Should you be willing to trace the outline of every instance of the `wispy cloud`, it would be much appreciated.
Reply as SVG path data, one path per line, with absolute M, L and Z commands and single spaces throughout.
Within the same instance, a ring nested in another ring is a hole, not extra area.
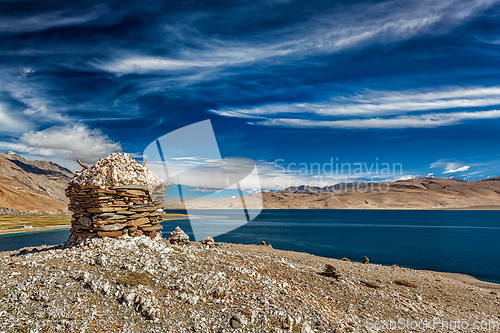
M 17 77 L 13 74 L 9 74 L 5 73 L 2 79 L 4 84 L 0 89 L 0 93 L 5 93 L 18 104 L 25 105 L 23 112 L 24 116 L 33 120 L 37 120 L 42 123 L 54 123 L 52 122 L 64 123 L 68 122 L 69 118 L 57 111 L 62 110 L 60 103 L 56 100 L 61 97 L 53 97 L 50 87 L 44 82 L 40 82 L 31 79 L 36 70 L 32 68 L 25 68 Z M 53 106 L 59 104 L 58 108 Z
M 425 170 L 412 170 L 406 174 L 426 175 L 429 162 L 444 151 L 460 161 L 451 171 L 467 165 L 485 175 L 494 174 L 495 167 L 478 167 L 478 161 L 465 160 L 463 156 L 486 153 L 499 143 L 494 132 L 500 121 L 500 85 L 495 81 L 499 48 L 490 42 L 499 38 L 500 24 L 497 18 L 500 0 L 436 0 L 334 1 L 263 1 L 197 2 L 193 5 L 177 2 L 129 2 L 124 7 L 108 0 L 66 4 L 49 0 L 42 5 L 33 3 L 21 6 L 12 1 L 2 2 L 0 14 L 0 149 L 11 149 L 31 156 L 36 153 L 65 157 L 86 156 L 88 163 L 98 155 L 92 147 L 88 154 L 77 146 L 85 136 L 76 136 L 74 124 L 87 124 L 87 129 L 99 128 L 109 135 L 110 145 L 121 142 L 124 150 L 139 152 L 152 140 L 178 128 L 210 116 L 214 123 L 218 141 L 225 156 L 244 156 L 272 160 L 279 156 L 303 155 L 312 160 L 330 149 L 332 140 L 344 139 L 346 155 L 393 154 L 402 160 L 425 161 Z M 65 136 L 49 135 L 68 142 L 66 146 L 57 148 L 34 134 L 56 125 Z M 476 145 L 461 133 L 465 126 L 427 130 L 431 128 L 469 123 L 468 132 Z M 393 131 L 355 131 L 369 129 L 421 128 L 425 130 Z M 178 164 L 196 167 L 200 160 L 177 160 Z M 20 136 L 31 131 L 30 141 L 20 141 Z M 420 148 L 431 140 L 433 152 Z M 446 169 L 444 165 L 433 172 L 440 177 Z M 316 128 L 332 129 L 345 128 L 351 131 L 327 130 L 316 132 Z M 35 145 L 39 138 L 44 146 Z M 88 144 L 100 145 L 89 139 Z
M 429 166 L 432 168 L 439 168 L 444 169 L 443 174 L 455 173 L 468 171 L 471 167 L 471 165 L 464 165 L 463 163 L 457 162 L 452 162 L 446 159 L 441 159 L 433 163 Z M 478 164 L 474 164 L 476 167 L 482 164 L 480 163 Z M 469 175 L 477 173 L 478 172 L 473 172 L 475 173 L 469 173 Z M 433 173 L 429 173 L 429 175 L 433 175 Z
M 79 12 L 67 10 L 65 11 L 57 11 L 33 15 L 28 14 L 23 17 L 0 17 L 0 34 L 10 34 L 32 32 L 45 30 L 53 28 L 64 27 L 79 25 L 94 21 L 100 17 L 106 12 L 106 8 L 103 6 L 96 6 L 96 7 L 83 11 Z
M 0 104 L 0 131 L 4 134 L 18 135 L 32 128 L 34 125 L 23 117 L 11 110 L 10 111 L 6 105 Z
M 500 86 L 492 87 L 445 87 L 432 90 L 388 91 L 370 91 L 366 93 L 349 96 L 332 97 L 328 102 L 310 103 L 277 103 L 245 108 L 226 108 L 210 111 L 222 116 L 244 118 L 262 118 L 268 116 L 294 114 L 312 114 L 320 116 L 377 116 L 434 110 L 492 106 L 500 105 Z
M 433 1 L 405 2 L 395 1 L 376 4 L 358 5 L 348 9 L 340 7 L 308 21 L 298 22 L 293 26 L 280 27 L 266 33 L 268 37 L 264 42 L 258 42 L 261 36 L 257 34 L 237 42 L 219 37 L 206 36 L 190 27 L 186 28 L 187 22 L 180 26 L 171 26 L 164 28 L 168 33 L 183 34 L 182 41 L 188 39 L 190 46 L 183 49 L 174 56 L 152 56 L 142 52 L 116 53 L 113 60 L 92 62 L 94 66 L 100 69 L 119 74 L 211 68 L 274 59 L 278 57 L 291 56 L 300 58 L 332 53 L 376 43 L 383 44 L 406 40 L 422 34 L 436 34 L 445 33 L 458 24 L 491 6 L 495 1 L 473 1 L 459 1 L 437 2 Z M 368 17 L 363 13 L 372 13 Z
M 448 87 L 403 91 L 371 91 L 361 94 L 333 97 L 328 102 L 288 103 L 274 103 L 244 108 L 223 108 L 209 111 L 221 116 L 256 120 L 248 122 L 249 124 L 276 127 L 305 128 L 352 128 L 356 129 L 373 128 L 429 128 L 454 125 L 466 120 L 489 119 L 500 118 L 500 110 L 475 110 L 479 107 L 486 108 L 500 105 L 500 86 L 492 87 Z M 420 113 L 417 115 L 403 115 L 408 113 Z
M 391 118 L 350 119 L 346 120 L 329 121 L 302 119 L 289 119 L 281 118 L 264 120 L 256 122 L 250 122 L 248 124 L 275 127 L 302 128 L 323 128 L 364 129 L 419 128 L 433 128 L 441 126 L 448 126 L 457 124 L 465 120 L 492 119 L 496 119 L 500 118 L 500 110 L 493 110 L 491 111 L 467 112 L 445 113 L 438 113 L 415 116 L 403 116 Z
M 451 169 L 444 172 L 442 173 L 446 174 L 451 173 L 463 172 L 469 170 L 471 166 L 467 165 L 465 166 L 463 166 L 456 169 Z

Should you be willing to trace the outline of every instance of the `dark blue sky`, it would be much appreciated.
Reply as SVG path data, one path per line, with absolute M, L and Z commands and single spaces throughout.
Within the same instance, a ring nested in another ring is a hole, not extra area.
M 45 158 L 74 168 L 71 162 L 77 155 L 90 163 L 110 152 L 121 150 L 139 156 L 150 142 L 166 133 L 201 120 L 211 119 L 222 155 L 247 157 L 258 161 L 260 173 L 269 178 L 264 187 L 271 188 L 269 181 L 278 173 L 273 161 L 283 159 L 284 163 L 328 163 L 332 158 L 342 163 L 402 163 L 404 173 L 376 179 L 427 176 L 479 179 L 500 175 L 500 65 L 500 1 L 237 1 L 186 1 L 178 2 L 136 1 L 68 2 L 56 1 L 0 1 L 0 151 L 14 150 L 29 158 Z M 293 182 L 313 182 L 316 175 L 293 175 Z M 335 182 L 342 178 L 323 175 L 326 182 Z M 369 174 L 354 176 L 369 180 Z

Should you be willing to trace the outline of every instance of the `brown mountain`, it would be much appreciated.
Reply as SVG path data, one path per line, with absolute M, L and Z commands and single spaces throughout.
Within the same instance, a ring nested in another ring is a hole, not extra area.
M 278 193 L 272 192 L 263 193 L 264 207 L 270 209 L 400 209 L 500 209 L 500 177 L 476 181 L 467 182 L 454 179 L 421 178 L 385 183 L 381 183 L 379 189 L 379 183 L 370 183 L 365 186 L 345 186 L 341 188 L 336 187 L 333 192 L 327 188 L 317 188 L 316 193 L 311 186 L 305 194 L 300 186 L 296 192 L 291 188 Z
M 67 204 L 64 191 L 72 175 L 71 171 L 54 163 L 43 161 L 28 161 L 14 152 L 9 152 L 4 154 L 0 154 L 0 207 L 8 208 L 25 211 L 54 212 L 67 212 Z
M 469 182 L 455 179 L 421 178 L 385 183 L 365 183 L 344 183 L 322 188 L 305 185 L 289 188 L 280 192 L 262 192 L 263 205 L 265 209 L 500 209 L 500 178 L 495 178 Z M 241 208 L 241 198 L 207 199 L 201 198 L 195 200 L 186 198 L 185 202 L 194 208 L 223 208 L 236 209 Z M 245 198 L 247 208 L 257 208 L 261 205 L 258 196 L 252 195 Z M 166 202 L 168 208 L 184 208 L 177 202 Z

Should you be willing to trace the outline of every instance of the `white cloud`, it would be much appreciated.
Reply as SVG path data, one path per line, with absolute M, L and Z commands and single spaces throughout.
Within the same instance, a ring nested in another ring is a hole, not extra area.
M 24 132 L 28 130 L 32 127 L 31 123 L 27 121 L 22 117 L 17 116 L 14 112 L 10 111 L 4 104 L 0 104 L 0 131 L 4 134 L 19 134 Z
M 500 105 L 500 86 L 492 87 L 447 87 L 432 91 L 428 89 L 401 91 L 370 91 L 365 94 L 341 97 L 335 97 L 326 102 L 312 103 L 277 103 L 245 108 L 226 108 L 210 111 L 222 116 L 244 118 L 261 118 L 275 115 L 298 114 L 312 114 L 320 116 L 375 116 L 399 114 L 403 113 L 460 108 L 493 106 Z
M 430 164 L 430 168 L 443 167 L 449 164 L 449 161 L 446 159 L 440 159 Z
M 375 172 L 376 167 L 372 164 L 362 166 L 363 171 L 359 172 L 345 169 L 345 172 L 336 172 L 334 164 L 322 164 L 320 168 L 322 171 L 318 170 L 316 166 L 308 164 L 307 171 L 303 172 L 303 166 L 299 164 L 293 163 L 289 164 L 284 161 L 280 162 L 278 167 L 274 162 L 259 160 L 254 163 L 258 170 L 258 177 L 253 173 L 248 175 L 247 165 L 243 164 L 236 168 L 230 168 L 234 171 L 228 175 L 232 179 L 239 179 L 245 177 L 245 181 L 239 183 L 242 189 L 253 192 L 257 191 L 257 188 L 272 190 L 281 190 L 293 186 L 297 186 L 308 184 L 312 186 L 323 187 L 345 182 L 364 181 L 368 182 L 373 181 L 391 181 L 414 178 L 416 176 L 400 174 L 397 167 L 395 172 L 391 171 L 387 173 Z M 168 159 L 167 163 L 170 176 L 189 169 L 189 177 L 183 177 L 181 183 L 187 185 L 198 187 L 203 186 L 212 188 L 216 188 L 220 186 L 220 178 L 213 171 L 210 167 L 203 167 L 192 165 L 197 169 L 192 169 L 183 164 L 184 160 L 176 160 Z M 153 171 L 161 178 L 165 175 L 162 163 L 149 160 L 148 163 L 148 168 Z M 352 163 L 346 163 L 352 165 L 353 170 L 356 166 Z M 325 163 L 336 163 L 331 161 L 325 161 Z M 380 162 L 378 168 L 384 167 Z M 240 171 L 242 176 L 236 176 Z M 227 159 L 225 166 L 228 167 Z M 253 168 L 253 161 L 250 166 Z M 176 182 L 177 180 L 170 180 Z
M 59 27 L 64 27 L 78 25 L 93 21 L 100 17 L 104 12 L 104 6 L 98 6 L 81 13 L 73 13 L 69 11 L 58 11 L 18 18 L 0 17 L 0 33 L 6 34 L 39 31 Z
M 122 150 L 121 145 L 111 140 L 98 129 L 91 129 L 82 125 L 77 125 L 73 126 L 56 126 L 40 131 L 33 131 L 25 133 L 21 136 L 18 142 L 0 142 L 0 147 L 4 149 L 14 150 L 20 153 L 70 160 L 75 160 L 79 158 L 83 161 L 89 163 L 93 163 L 99 159 L 108 155 L 113 152 L 118 152 Z
M 141 73 L 160 70 L 162 71 L 187 69 L 192 68 L 214 67 L 217 66 L 238 63 L 238 61 L 230 59 L 218 59 L 214 56 L 212 59 L 202 60 L 186 60 L 166 59 L 158 57 L 140 56 L 130 56 L 132 57 L 117 60 L 111 63 L 101 64 L 96 63 L 95 66 L 111 72 L 122 73 Z
M 334 12 L 329 12 L 308 22 L 300 22 L 295 26 L 269 32 L 269 36 L 274 36 L 274 40 L 268 43 L 257 44 L 251 39 L 247 42 L 236 42 L 202 36 L 190 26 L 188 17 L 183 26 L 169 26 L 164 29 L 170 34 L 177 34 L 181 40 L 189 39 L 189 45 L 197 45 L 174 58 L 154 57 L 142 54 L 120 54 L 112 61 L 105 63 L 93 63 L 94 66 L 103 70 L 120 74 L 207 68 L 211 68 L 264 60 L 283 56 L 306 57 L 319 54 L 329 54 L 374 43 L 382 44 L 406 40 L 415 36 L 427 33 L 445 33 L 451 28 L 493 5 L 496 1 L 456 1 L 442 2 L 431 1 L 405 2 L 398 2 L 363 5 L 359 5 L 355 8 L 338 9 Z M 365 16 L 367 12 L 379 14 L 372 17 Z M 387 10 L 392 7 L 397 10 Z
M 36 73 L 36 69 L 34 69 L 30 67 L 24 67 L 22 72 L 19 74 L 23 77 L 26 77 L 34 73 L 35 71 Z
M 434 174 L 432 173 L 428 173 L 426 176 L 426 177 L 433 178 L 434 178 Z
M 403 180 L 408 180 L 417 178 L 413 175 L 405 175 L 403 176 L 398 177 L 394 180 L 396 181 Z
M 18 142 L 14 142 L 0 141 L 0 151 L 10 151 L 21 152 L 25 152 L 27 147 L 25 145 Z
M 445 159 L 441 159 L 435 162 L 434 162 L 429 166 L 432 168 L 440 168 L 444 169 L 443 174 L 462 172 L 469 170 L 471 166 L 469 165 L 464 165 L 461 163 L 454 162 L 450 162 L 450 161 Z
M 26 75 L 21 75 L 20 79 L 8 81 L 3 87 L 8 94 L 19 102 L 24 104 L 27 108 L 23 111 L 24 115 L 33 119 L 36 117 L 39 122 L 52 122 L 67 123 L 69 122 L 69 118 L 55 111 L 53 106 L 54 101 L 46 97 L 51 94 L 47 91 L 47 87 L 42 84 L 35 81 L 27 81 Z
M 245 108 L 225 108 L 210 111 L 221 116 L 256 119 L 249 124 L 275 127 L 314 128 L 418 128 L 429 128 L 454 125 L 467 120 L 500 118 L 500 110 L 494 110 L 466 112 L 438 112 L 421 114 L 413 116 L 406 116 L 400 115 L 406 113 L 476 107 L 500 106 L 500 86 L 488 87 L 475 87 L 463 88 L 453 87 L 448 87 L 435 90 L 426 89 L 403 91 L 370 91 L 364 94 L 331 98 L 331 101 L 316 103 L 291 103 L 271 104 Z M 313 116 L 321 119 L 306 119 L 296 116 L 301 114 Z M 335 117 L 358 117 L 354 119 L 330 120 Z M 380 116 L 393 116 L 384 119 Z
M 466 112 L 442 113 L 437 113 L 414 116 L 404 116 L 389 118 L 354 119 L 333 121 L 323 120 L 295 119 L 280 118 L 278 119 L 270 119 L 254 122 L 249 122 L 249 124 L 273 127 L 302 128 L 351 129 L 366 129 L 413 128 L 430 128 L 453 125 L 457 124 L 464 120 L 493 119 L 500 118 L 500 110 L 492 110 L 490 111 Z
M 446 174 L 451 173 L 463 172 L 469 170 L 470 166 L 466 165 L 467 166 L 463 166 L 456 169 L 448 169 L 444 172 L 442 173 Z

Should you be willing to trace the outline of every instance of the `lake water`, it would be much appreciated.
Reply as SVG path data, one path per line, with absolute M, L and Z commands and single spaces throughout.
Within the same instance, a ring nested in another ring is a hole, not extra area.
M 500 282 L 500 211 L 408 211 L 374 210 L 264 210 L 255 220 L 226 234 L 215 237 L 216 241 L 233 243 L 258 244 L 262 240 L 272 243 L 273 247 L 279 249 L 304 252 L 338 259 L 346 257 L 354 261 L 361 261 L 365 255 L 374 263 L 391 265 L 395 264 L 407 267 L 468 274 L 487 281 Z M 36 246 L 44 244 L 60 244 L 68 238 L 69 230 L 31 234 L 0 236 L 0 251 L 11 250 L 26 246 Z M 193 239 L 189 220 L 163 221 L 165 237 L 178 225 Z M 223 215 L 230 220 L 232 211 L 211 211 L 210 220 L 214 220 Z M 200 222 L 199 218 L 193 219 L 193 223 Z M 182 211 L 168 211 L 174 213 L 182 213 Z

